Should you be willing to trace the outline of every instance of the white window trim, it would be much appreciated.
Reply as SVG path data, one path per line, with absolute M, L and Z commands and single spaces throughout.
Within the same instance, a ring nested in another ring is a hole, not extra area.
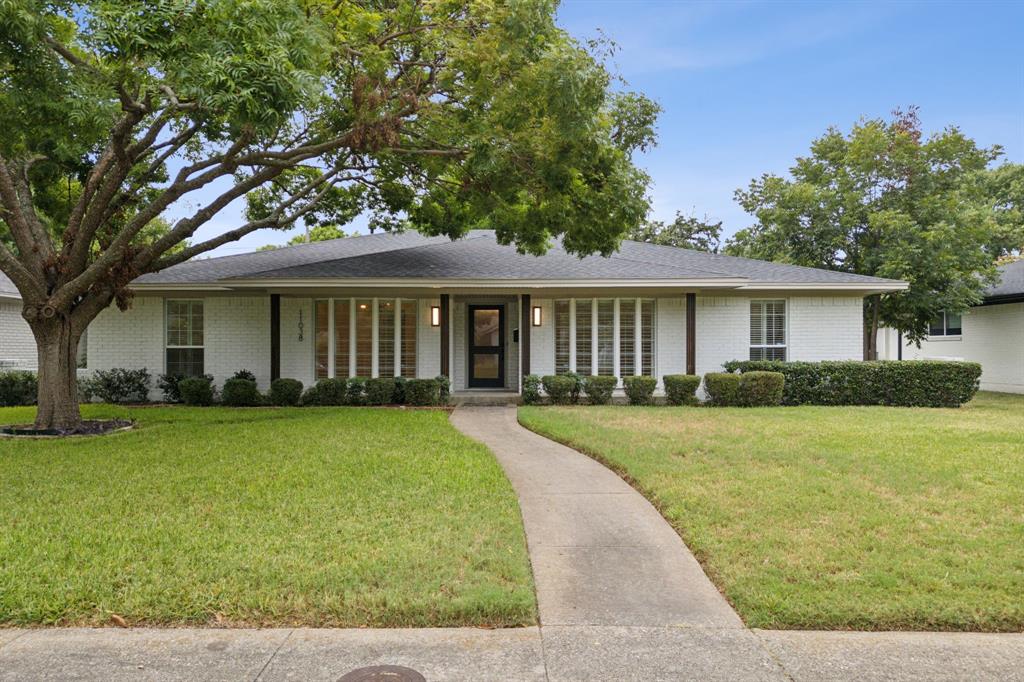
M 790 359 L 788 349 L 790 319 L 789 318 L 790 311 L 789 300 L 785 299 L 771 298 L 773 299 L 750 299 L 749 304 L 759 303 L 783 303 L 783 344 L 757 344 L 749 343 L 749 329 L 748 332 L 748 359 L 749 357 L 749 351 L 753 349 L 770 349 L 783 348 L 786 362 Z M 761 321 L 765 332 L 767 332 L 767 314 L 762 307 Z M 748 318 L 749 316 L 749 305 L 748 306 Z
M 582 301 L 591 300 L 591 365 L 586 374 L 597 375 L 599 368 L 598 300 L 613 300 L 613 375 L 621 380 L 621 341 L 620 337 L 621 315 L 621 301 L 625 299 L 634 300 L 634 359 L 633 376 L 640 376 L 643 372 L 643 348 L 642 306 L 644 301 L 649 301 L 651 305 L 652 329 L 651 357 L 652 377 L 658 377 L 657 328 L 657 298 L 605 297 L 595 297 L 591 299 L 578 299 Z M 553 310 L 557 308 L 558 302 L 567 300 L 569 304 L 569 372 L 580 373 L 577 367 L 576 348 L 577 331 L 576 326 L 577 299 L 573 298 L 552 299 Z M 552 343 L 553 365 L 557 370 L 557 343 Z M 557 334 L 557 330 L 553 330 L 552 334 Z
M 349 301 L 349 337 L 348 378 L 356 377 L 357 359 L 356 307 L 359 300 L 371 300 L 371 378 L 380 378 L 379 369 L 379 357 L 380 347 L 378 302 L 382 300 L 393 300 L 394 324 L 393 335 L 394 342 L 393 359 L 394 369 L 392 377 L 401 377 L 402 348 L 401 327 L 401 298 L 390 299 L 384 298 L 361 299 L 354 297 L 317 297 L 313 299 L 314 314 L 316 309 L 316 301 L 327 301 L 328 317 L 328 378 L 335 378 L 336 374 L 335 301 Z M 414 375 L 419 373 L 419 303 L 414 308 L 416 321 L 417 351 L 414 357 L 415 364 Z M 314 347 L 311 371 L 314 381 L 318 381 L 316 370 L 315 333 L 310 336 Z
M 164 313 L 163 317 L 164 337 L 163 368 L 164 374 L 168 373 L 167 366 L 167 350 L 172 349 L 205 349 L 206 329 L 206 312 L 205 299 L 201 298 L 164 298 Z M 203 303 L 203 337 L 204 343 L 200 345 L 173 345 L 169 343 L 168 324 L 169 317 L 168 313 L 168 309 L 171 303 Z M 206 373 L 206 360 L 204 351 L 203 369 L 203 373 Z
M 963 329 L 964 313 L 960 313 L 961 323 L 961 334 L 947 334 L 948 326 L 947 311 L 943 310 L 941 313 L 943 320 L 943 334 L 931 335 L 931 326 L 929 322 L 929 332 L 925 338 L 930 342 L 960 341 L 963 337 Z

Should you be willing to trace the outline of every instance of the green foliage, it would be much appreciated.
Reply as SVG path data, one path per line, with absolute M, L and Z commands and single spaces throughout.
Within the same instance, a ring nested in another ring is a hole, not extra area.
M 704 375 L 704 390 L 708 397 L 709 404 L 718 407 L 741 406 L 740 389 L 741 378 L 739 374 L 722 373 L 709 373 Z
M 451 385 L 449 377 L 443 375 L 439 375 L 433 379 L 437 382 L 439 391 L 438 400 L 438 405 L 448 405 L 450 401 Z
M 722 222 L 712 223 L 706 216 L 702 219 L 677 212 L 675 220 L 669 224 L 659 221 L 646 221 L 630 232 L 629 239 L 642 242 L 697 250 L 715 253 L 719 252 Z
M 612 376 L 586 376 L 583 381 L 583 390 L 590 403 L 596 405 L 602 405 L 610 402 L 615 388 L 618 382 L 617 378 Z
M 344 399 L 346 405 L 361 405 L 365 403 L 366 397 L 366 385 L 367 379 L 364 377 L 352 377 L 347 380 L 346 385 L 346 389 Z
M 2 371 L 0 375 L 0 407 L 33 405 L 36 401 L 38 386 L 36 374 L 32 372 L 22 371 Z
M 541 378 L 537 375 L 530 374 L 523 378 L 522 393 L 522 399 L 525 404 L 539 404 L 541 401 Z
M 436 379 L 411 379 L 406 382 L 406 399 L 409 405 L 418 406 L 433 406 L 441 404 L 440 385 Z
M 319 380 L 305 391 L 302 397 L 302 404 L 314 406 L 337 406 L 346 404 L 346 400 L 348 389 L 348 383 L 345 379 L 335 378 L 327 378 Z
M 136 369 L 114 368 L 109 370 L 98 370 L 92 373 L 88 380 L 92 394 L 103 402 L 112 403 L 142 403 L 147 401 L 151 380 L 151 376 L 147 369 Z
M 558 405 L 573 404 L 578 401 L 578 393 L 577 389 L 578 383 L 576 377 L 566 374 L 564 375 L 549 375 L 542 377 L 541 382 L 546 393 L 551 403 Z
M 232 376 L 232 378 L 248 380 L 248 381 L 257 382 L 257 379 L 254 373 L 246 369 L 242 369 L 235 372 Z
M 214 394 L 213 383 L 205 377 L 200 377 L 188 377 L 179 381 L 177 385 L 181 400 L 185 405 L 194 406 L 210 406 L 213 402 Z
M 696 375 L 667 375 L 663 377 L 663 383 L 665 388 L 666 400 L 670 405 L 696 405 L 698 402 L 695 393 L 701 382 L 701 377 Z
M 987 248 L 988 252 L 1000 258 L 1015 257 L 1024 253 L 1024 164 L 1016 163 L 1005 163 L 983 173 L 980 179 L 983 185 L 985 194 L 993 200 L 993 213 L 996 224 L 996 228 Z
M 258 389 L 256 381 L 236 376 L 225 381 L 221 390 L 221 401 L 225 406 L 238 407 L 247 407 L 256 406 L 261 403 L 262 397 Z
M 575 372 L 567 372 L 564 376 L 568 378 L 573 382 L 570 391 L 572 403 L 579 403 L 583 392 L 585 379 L 583 375 Z
M 170 403 L 177 403 L 182 401 L 179 384 L 187 376 L 179 374 L 162 374 L 158 376 L 157 387 L 162 391 L 163 395 L 164 401 Z M 215 380 L 211 374 L 204 374 L 202 378 L 211 383 Z
M 300 404 L 302 395 L 303 385 L 301 381 L 289 378 L 278 378 L 271 382 L 268 397 L 270 404 L 277 406 L 296 406 Z
M 653 403 L 653 395 L 657 382 L 654 377 L 646 376 L 628 376 L 623 378 L 623 383 L 626 395 L 630 405 L 649 405 Z
M 994 209 L 1009 199 L 992 195 L 1013 182 L 1002 183 L 986 173 L 989 164 L 1002 155 L 1001 147 L 982 148 L 953 126 L 924 140 L 915 110 L 905 112 L 896 111 L 891 120 L 872 119 L 858 122 L 847 135 L 834 128 L 812 142 L 809 156 L 798 158 L 788 178 L 767 174 L 751 182 L 748 188 L 735 192 L 739 203 L 758 220 L 755 225 L 738 233 L 726 247 L 726 253 L 908 281 L 910 290 L 887 295 L 877 302 L 878 324 L 901 330 L 909 340 L 919 342 L 927 333 L 929 323 L 942 310 L 961 311 L 978 302 L 996 274 L 993 263 L 1003 247 L 992 247 L 1007 230 Z M 876 302 L 869 299 L 866 315 L 869 341 L 875 338 Z M 1019 214 L 1003 211 L 1004 220 L 1019 223 Z
M 394 378 L 394 391 L 392 396 L 391 403 L 398 405 L 402 405 L 406 403 L 406 384 L 408 380 L 407 378 L 399 376 Z
M 394 378 L 386 377 L 375 378 L 367 379 L 364 384 L 365 390 L 365 403 L 369 405 L 386 405 L 392 403 L 396 391 Z
M 742 406 L 747 407 L 769 407 L 781 405 L 784 390 L 785 376 L 781 372 L 771 371 L 749 371 L 740 375 L 739 395 Z
M 977 393 L 981 372 L 981 364 L 970 362 L 936 361 L 882 361 L 870 362 L 846 361 L 812 362 L 738 361 L 730 361 L 723 366 L 730 372 L 770 371 L 782 373 L 785 377 L 782 405 L 880 405 L 934 407 L 957 407 L 969 401 Z

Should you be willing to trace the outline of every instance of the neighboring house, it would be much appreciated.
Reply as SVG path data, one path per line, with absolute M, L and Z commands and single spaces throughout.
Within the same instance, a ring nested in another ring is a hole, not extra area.
M 898 334 L 892 329 L 881 330 L 879 348 L 882 359 L 939 359 L 975 361 L 982 365 L 981 388 L 985 390 L 1016 393 L 1024 393 L 1024 259 L 999 267 L 1000 283 L 986 290 L 983 302 L 961 314 L 944 313 L 931 324 L 930 333 L 919 349 L 912 343 L 905 343 L 901 349 Z
M 90 325 L 89 368 L 146 367 L 153 373 L 213 374 L 218 384 L 242 368 L 253 372 L 264 390 L 275 377 L 296 378 L 308 386 L 318 378 L 360 376 L 450 377 L 455 391 L 485 389 L 519 393 L 522 375 L 566 373 L 662 376 L 666 374 L 718 371 L 724 361 L 753 357 L 801 360 L 861 359 L 864 295 L 906 288 L 904 282 L 738 258 L 627 241 L 614 256 L 577 258 L 556 245 L 544 256 L 519 255 L 513 247 L 499 245 L 492 231 L 474 231 L 464 239 L 428 238 L 414 232 L 361 236 L 189 262 L 134 280 L 132 308 L 124 313 L 111 306 Z
M 10 279 L 0 272 L 0 371 L 13 368 L 26 369 L 34 369 L 37 363 L 36 344 L 31 330 L 21 314 L 22 310 L 21 296 Z

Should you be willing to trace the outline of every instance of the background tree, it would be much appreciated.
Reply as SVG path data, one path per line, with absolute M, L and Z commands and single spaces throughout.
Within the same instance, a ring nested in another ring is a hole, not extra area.
M 327 225 L 306 226 L 305 232 L 294 236 L 287 241 L 285 246 L 290 246 L 307 243 L 332 240 L 352 236 L 356 236 L 356 232 L 348 234 L 336 225 L 329 224 Z M 272 244 L 268 244 L 258 248 L 259 251 L 273 250 L 280 247 Z
M 672 246 L 716 253 L 719 251 L 722 222 L 711 223 L 707 216 L 701 219 L 678 212 L 675 219 L 672 223 L 667 224 L 662 221 L 646 221 L 630 232 L 629 238 L 636 241 Z
M 0 265 L 17 287 L 39 350 L 38 428 L 72 428 L 79 424 L 74 361 L 79 338 L 90 321 L 114 300 L 123 309 L 131 303 L 128 285 L 137 276 L 172 266 L 261 229 L 286 229 L 301 217 L 342 225 L 353 212 L 367 212 L 374 227 L 409 226 L 429 234 L 456 237 L 477 226 L 494 228 L 500 241 L 539 254 L 557 234 L 569 251 L 610 253 L 647 212 L 647 178 L 630 159 L 652 142 L 657 106 L 638 94 L 611 92 L 609 74 L 596 58 L 555 25 L 553 0 L 447 0 L 425 3 L 415 0 L 189 0 L 136 1 L 0 0 Z M 192 241 L 197 230 L 231 202 L 249 196 L 245 223 L 205 240 Z M 145 231 L 171 207 L 184 215 L 155 237 Z M 80 188 L 68 194 L 52 191 L 68 182 Z
M 882 325 L 899 329 L 910 341 L 919 342 L 927 333 L 929 323 L 942 309 L 960 311 L 981 301 L 983 289 L 993 281 L 999 228 L 988 166 L 1002 154 L 1000 147 L 982 148 L 953 126 L 924 140 L 916 110 L 896 111 L 890 120 L 862 120 L 846 135 L 833 128 L 812 143 L 810 156 L 798 158 L 788 178 L 766 174 L 735 194 L 740 205 L 758 219 L 755 225 L 736 234 L 725 247 L 726 253 L 909 281 L 909 291 L 867 298 L 865 305 L 865 357 L 876 357 L 877 329 Z

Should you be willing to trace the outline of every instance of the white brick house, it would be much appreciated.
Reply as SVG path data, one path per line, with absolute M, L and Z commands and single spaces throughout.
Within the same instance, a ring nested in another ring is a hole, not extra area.
M 21 315 L 22 308 L 21 297 L 14 285 L 4 274 L 0 272 L 0 371 L 13 368 L 20 369 L 34 368 L 37 362 L 37 355 L 34 337 L 27 323 Z
M 213 374 L 218 384 L 242 368 L 253 372 L 264 390 L 275 377 L 299 378 L 307 386 L 319 378 L 359 376 L 451 377 L 454 391 L 519 391 L 524 374 L 582 373 L 617 376 L 701 373 L 719 370 L 724 361 L 754 357 L 798 360 L 861 359 L 863 351 L 862 301 L 865 295 L 906 288 L 903 282 L 630 242 L 612 256 L 577 258 L 555 245 L 544 257 L 526 256 L 498 243 L 492 231 L 474 231 L 466 239 L 426 238 L 415 232 L 369 235 L 186 263 L 136 280 L 131 310 L 106 309 L 90 327 L 89 369 L 146 367 L 153 373 Z

